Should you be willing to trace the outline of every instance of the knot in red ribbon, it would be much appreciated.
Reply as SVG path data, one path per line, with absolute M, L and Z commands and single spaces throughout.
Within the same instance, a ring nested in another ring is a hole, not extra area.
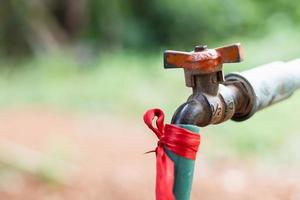
M 162 110 L 158 109 L 151 109 L 146 112 L 144 116 L 144 120 L 148 127 L 155 133 L 159 140 L 158 145 L 155 151 L 157 159 L 156 168 L 156 200 L 174 200 L 173 190 L 174 180 L 174 164 L 172 160 L 167 155 L 164 148 L 166 148 L 171 151 L 171 152 L 188 159 L 195 160 L 198 149 L 200 142 L 200 135 L 194 133 L 186 129 L 170 124 L 164 125 L 164 114 Z M 156 124 L 156 129 L 152 124 L 152 122 L 155 117 L 157 117 Z

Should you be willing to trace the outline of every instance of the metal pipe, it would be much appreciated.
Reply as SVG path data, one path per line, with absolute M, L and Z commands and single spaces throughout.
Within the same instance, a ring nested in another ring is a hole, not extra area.
M 255 112 L 263 109 L 273 104 L 283 100 L 289 97 L 293 94 L 296 89 L 300 88 L 300 59 L 288 62 L 275 62 L 268 64 L 255 68 L 239 73 L 231 73 L 225 76 L 226 82 L 239 82 L 246 87 L 246 91 L 247 95 L 252 102 L 254 102 L 250 110 L 244 109 L 244 111 L 235 111 L 237 112 L 232 119 L 236 121 L 243 121 L 247 119 L 252 116 Z
M 300 88 L 300 59 L 296 59 L 296 60 L 291 61 L 287 63 L 288 67 L 288 70 L 292 72 L 292 75 L 294 78 L 296 88 Z

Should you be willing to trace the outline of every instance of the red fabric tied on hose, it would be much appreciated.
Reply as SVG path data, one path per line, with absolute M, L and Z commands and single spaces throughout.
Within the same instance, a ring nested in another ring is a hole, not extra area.
M 164 148 L 166 148 L 171 151 L 171 152 L 188 159 L 195 160 L 198 149 L 200 142 L 200 135 L 194 133 L 186 129 L 170 124 L 164 125 L 164 114 L 162 110 L 158 109 L 152 109 L 147 111 L 144 115 L 144 120 L 148 127 L 155 133 L 159 140 L 158 145 L 155 151 L 157 163 L 156 164 L 156 200 L 176 200 L 173 193 L 174 177 L 174 164 L 172 160 L 167 155 Z M 156 123 L 156 127 L 152 126 L 153 118 L 157 117 Z

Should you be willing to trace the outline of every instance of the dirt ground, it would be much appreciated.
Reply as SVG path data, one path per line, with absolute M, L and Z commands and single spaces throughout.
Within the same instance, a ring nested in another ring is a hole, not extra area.
M 60 200 L 64 199 L 81 200 L 118 199 L 127 200 L 154 200 L 155 154 L 144 155 L 143 153 L 154 148 L 156 143 L 156 139 L 143 123 L 141 119 L 127 119 L 121 116 L 104 115 L 96 111 L 92 113 L 78 113 L 62 111 L 46 108 L 16 108 L 14 109 L 2 109 L 0 113 L 0 144 L 4 144 L 0 149 L 2 166 L 9 166 L 16 169 L 0 173 L 0 199 L 23 200 Z M 298 171 L 294 169 L 277 166 L 273 168 L 264 168 L 254 162 L 245 162 L 230 160 L 224 160 L 208 161 L 205 150 L 202 148 L 197 160 L 192 195 L 192 199 L 219 200 L 223 199 L 238 200 L 242 199 L 287 200 L 300 200 L 300 179 Z M 38 168 L 43 164 L 54 169 L 59 183 L 54 183 L 41 178 Z M 6 157 L 2 154 L 12 155 Z

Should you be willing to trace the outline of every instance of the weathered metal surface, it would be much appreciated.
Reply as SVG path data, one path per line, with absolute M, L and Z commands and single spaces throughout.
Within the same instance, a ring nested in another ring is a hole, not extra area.
M 192 53 L 177 51 L 170 51 L 170 50 L 165 52 L 165 68 L 182 68 L 190 70 L 198 70 L 202 72 L 200 73 L 206 74 L 204 73 L 209 73 L 221 70 L 222 61 L 221 57 L 217 51 L 213 49 L 208 49 L 200 52 L 190 52 Z
M 227 81 L 236 81 L 240 82 L 247 87 L 247 97 L 255 100 L 250 110 L 244 109 L 244 113 L 239 110 L 239 114 L 234 116 L 233 119 L 239 121 L 247 119 L 253 115 L 257 111 L 267 107 L 275 103 L 285 99 L 291 96 L 295 90 L 300 87 L 300 59 L 289 62 L 275 62 L 265 65 L 246 71 L 239 73 L 231 73 L 225 77 Z M 241 102 L 244 106 L 248 105 L 244 102 Z
M 185 52 L 171 51 L 166 51 L 164 57 L 165 68 L 184 68 L 187 87 L 193 87 L 193 94 L 188 98 L 187 102 L 183 104 L 178 108 L 173 116 L 171 123 L 193 131 L 195 125 L 202 127 L 211 124 L 218 124 L 230 119 L 241 121 L 249 118 L 257 111 L 284 99 L 292 95 L 294 91 L 300 87 L 300 59 L 286 63 L 282 62 L 276 62 L 256 68 L 240 73 L 232 73 L 226 76 L 226 81 L 223 82 L 222 64 L 228 62 L 234 62 L 241 61 L 242 52 L 239 44 L 212 50 L 208 50 L 206 46 L 197 46 L 194 52 L 189 53 Z M 174 193 L 177 199 L 189 199 L 194 168 L 194 161 L 186 159 L 168 152 L 168 156 L 175 162 L 175 173 Z
M 224 84 L 225 85 L 230 88 L 235 95 L 234 100 L 235 104 L 235 108 L 234 115 L 230 118 L 236 121 L 242 121 L 252 116 L 252 112 L 253 108 L 256 103 L 256 98 L 255 93 L 251 85 L 241 77 L 241 78 L 234 77 L 233 79 L 229 78 L 229 76 L 226 76 L 226 80 Z
M 173 116 L 171 123 L 176 124 L 189 124 L 196 125 L 202 127 L 206 126 L 210 124 L 218 124 L 232 118 L 236 111 L 239 106 L 237 105 L 239 101 L 237 100 L 242 98 L 243 95 L 240 90 L 233 85 L 227 86 L 221 84 L 218 91 L 217 95 L 212 95 L 205 93 L 199 92 L 195 92 L 188 98 L 187 102 L 183 104 L 178 108 Z
M 297 60 L 293 60 L 287 63 L 286 71 L 290 71 L 291 75 L 292 76 L 295 83 L 295 86 L 297 89 L 300 88 L 300 59 L 295 59 Z
M 218 48 L 214 49 L 209 49 L 205 46 L 196 46 L 194 52 L 186 52 L 169 50 L 165 51 L 164 56 L 164 64 L 165 68 L 182 68 L 192 70 L 199 70 L 202 74 L 220 71 L 223 63 L 241 62 L 242 58 L 242 54 L 239 42 L 238 44 Z
M 190 124 L 202 127 L 211 124 L 218 124 L 230 119 L 237 121 L 242 121 L 247 119 L 252 116 L 255 112 L 287 98 L 292 95 L 294 91 L 300 87 L 300 59 L 289 62 L 276 62 L 265 65 L 240 73 L 231 73 L 225 77 L 227 81 L 223 82 L 222 63 L 229 62 L 240 61 L 242 54 L 240 44 L 220 48 L 213 50 L 209 50 L 204 46 L 197 46 L 194 52 L 189 53 L 185 52 L 167 51 L 165 55 L 165 67 L 183 67 L 185 71 L 186 82 L 188 87 L 193 87 L 193 94 L 188 98 L 187 102 L 181 105 L 176 111 L 172 119 L 172 123 L 177 124 Z M 210 70 L 205 69 L 210 68 Z
M 190 52 L 186 52 L 169 50 L 165 51 L 164 56 L 164 68 L 183 68 L 185 72 L 185 77 L 187 87 L 194 87 L 194 76 L 198 75 L 211 74 L 217 72 L 219 82 L 223 82 L 224 81 L 222 73 L 222 67 L 223 63 L 241 62 L 242 58 L 242 52 L 239 43 L 231 45 L 214 49 L 207 49 L 207 45 L 202 45 L 196 46 L 194 51 Z
M 225 86 L 220 84 L 224 82 L 224 78 L 222 68 L 223 63 L 236 62 L 240 62 L 242 59 L 242 53 L 240 44 L 235 44 L 215 49 L 209 49 L 205 46 L 196 46 L 194 52 L 190 52 L 166 51 L 164 57 L 165 68 L 181 67 L 184 68 L 185 73 L 186 85 L 193 88 L 193 94 L 189 97 L 188 101 L 179 107 L 172 118 L 172 123 L 177 124 L 192 124 L 200 126 L 205 126 L 211 124 L 217 124 L 229 119 L 234 115 L 235 107 L 235 98 L 237 95 L 238 90 L 232 89 L 232 90 Z

